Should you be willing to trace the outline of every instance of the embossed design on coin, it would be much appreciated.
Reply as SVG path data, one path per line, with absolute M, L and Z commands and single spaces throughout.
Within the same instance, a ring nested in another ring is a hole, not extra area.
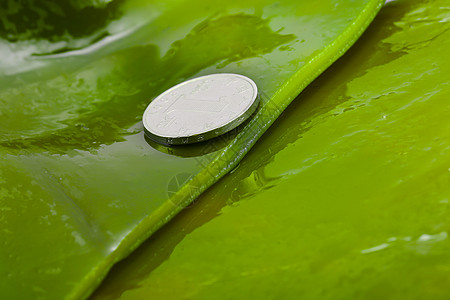
M 143 121 L 145 132 L 151 139 L 164 144 L 188 144 L 207 140 L 228 132 L 241 124 L 253 114 L 257 107 L 259 98 L 256 84 L 250 79 L 242 75 L 224 73 L 222 74 L 214 74 L 196 78 L 177 85 L 169 89 L 154 99 L 144 112 Z

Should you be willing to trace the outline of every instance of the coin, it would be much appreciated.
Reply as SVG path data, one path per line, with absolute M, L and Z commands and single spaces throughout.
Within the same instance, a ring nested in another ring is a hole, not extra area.
M 257 86 L 250 78 L 242 75 L 226 73 L 208 75 L 189 80 L 172 87 L 155 98 L 148 106 L 143 115 L 143 123 L 145 131 L 148 137 L 157 142 L 170 145 L 189 144 L 207 140 L 216 137 L 229 131 L 240 125 L 254 113 L 258 105 L 259 100 Z

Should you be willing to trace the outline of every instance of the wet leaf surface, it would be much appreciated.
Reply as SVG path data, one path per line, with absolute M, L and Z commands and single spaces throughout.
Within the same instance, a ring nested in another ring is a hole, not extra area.
M 202 299 L 258 298 L 353 299 L 448 299 L 449 249 L 450 144 L 450 108 L 448 104 L 450 63 L 446 57 L 450 39 L 448 18 L 450 13 L 443 0 L 430 1 L 395 1 L 386 5 L 359 41 L 338 61 L 301 93 L 256 144 L 235 170 L 203 193 L 195 202 L 149 239 L 128 258 L 117 265 L 94 295 L 93 299 L 189 298 Z
M 380 7 L 382 1 L 286 1 L 278 3 L 267 1 L 233 1 L 211 6 L 209 1 L 175 1 L 148 3 L 137 1 L 124 2 L 122 17 L 105 25 L 109 35 L 97 42 L 84 44 L 81 36 L 59 43 L 45 38 L 19 41 L 1 41 L 2 58 L 0 69 L 0 154 L 0 219 L 1 237 L 0 292 L 7 298 L 59 299 L 64 298 L 85 298 L 100 282 L 112 265 L 124 257 L 222 176 L 233 169 L 295 96 L 348 48 L 368 25 Z M 223 138 L 183 149 L 155 147 L 144 138 L 140 118 L 147 104 L 162 91 L 186 79 L 217 72 L 239 73 L 254 79 L 260 89 L 262 103 L 255 117 L 239 130 Z M 68 46 L 79 43 L 84 46 L 80 48 Z

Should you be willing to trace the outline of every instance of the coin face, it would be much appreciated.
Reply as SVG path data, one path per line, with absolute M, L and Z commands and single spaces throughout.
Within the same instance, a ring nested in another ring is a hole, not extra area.
M 224 73 L 225 74 L 213 74 L 186 81 L 171 88 L 155 98 L 146 109 L 143 116 L 144 129 L 148 137 L 160 143 L 174 145 L 195 143 L 213 138 L 227 132 L 240 125 L 253 114 L 257 107 L 259 98 L 256 84 L 249 78 L 241 75 Z

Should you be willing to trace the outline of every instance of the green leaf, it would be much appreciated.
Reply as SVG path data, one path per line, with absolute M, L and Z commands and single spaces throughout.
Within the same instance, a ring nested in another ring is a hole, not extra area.
M 236 166 L 243 157 L 298 93 L 350 47 L 368 25 L 382 5 L 382 0 L 334 1 L 228 1 L 211 5 L 210 1 L 173 1 L 149 3 L 132 0 L 124 4 L 122 17 L 105 25 L 108 36 L 93 45 L 77 35 L 59 43 L 51 39 L 9 42 L 1 41 L 4 59 L 0 71 L 0 114 L 2 122 L 0 128 L 0 219 L 1 236 L 0 292 L 7 299 L 25 298 L 42 299 L 85 298 L 97 286 L 113 264 L 122 259 L 208 187 Z M 242 128 L 219 139 L 187 147 L 164 147 L 145 140 L 140 119 L 144 109 L 153 98 L 166 89 L 189 78 L 216 72 L 240 73 L 254 79 L 261 92 L 261 105 L 255 117 Z
M 362 37 L 347 54 L 310 85 L 288 108 L 241 162 L 238 168 L 209 189 L 200 198 L 112 271 L 93 299 L 191 298 L 200 299 L 260 298 L 303 299 L 449 299 L 450 232 L 449 205 L 450 110 L 448 105 L 450 64 L 447 53 L 450 46 L 449 11 L 444 0 L 427 1 L 395 1 L 386 5 Z

